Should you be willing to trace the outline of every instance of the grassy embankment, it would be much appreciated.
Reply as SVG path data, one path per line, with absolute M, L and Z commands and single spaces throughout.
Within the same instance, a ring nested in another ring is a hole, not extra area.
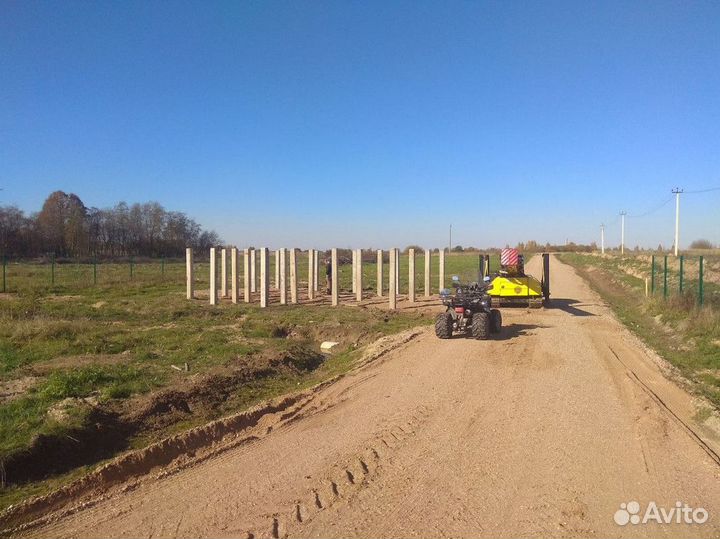
M 647 344 L 677 368 L 683 376 L 691 382 L 696 391 L 720 409 L 720 287 L 717 283 L 717 274 L 706 274 L 704 307 L 700 308 L 696 303 L 697 293 L 697 270 L 688 271 L 688 267 L 693 268 L 693 260 L 687 260 L 683 294 L 679 294 L 678 263 L 673 260 L 668 280 L 668 297 L 664 297 L 664 285 L 662 267 L 663 257 L 656 257 L 656 290 L 649 297 L 645 297 L 645 277 L 650 278 L 650 262 L 647 256 L 601 256 L 581 254 L 565 253 L 558 256 L 561 261 L 571 264 L 611 306 L 620 320 L 632 330 Z M 709 258 L 706 266 L 711 272 L 717 268 L 719 260 Z

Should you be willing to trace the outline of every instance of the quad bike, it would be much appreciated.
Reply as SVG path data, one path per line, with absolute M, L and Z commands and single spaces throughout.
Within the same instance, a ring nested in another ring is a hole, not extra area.
M 491 299 L 488 292 L 492 286 L 488 280 L 482 283 L 472 283 L 468 285 L 461 285 L 457 276 L 453 276 L 454 295 L 447 289 L 443 289 L 440 294 L 443 305 L 447 306 L 447 310 L 436 317 L 435 324 L 435 331 L 437 336 L 442 339 L 452 338 L 454 332 L 469 334 L 473 338 L 482 340 L 490 338 L 491 333 L 499 333 L 502 325 L 502 318 L 499 310 L 490 308 L 491 304 Z

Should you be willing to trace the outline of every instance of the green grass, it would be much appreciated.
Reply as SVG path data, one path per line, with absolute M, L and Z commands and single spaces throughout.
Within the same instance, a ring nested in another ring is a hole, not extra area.
M 710 400 L 716 407 L 720 408 L 720 312 L 717 300 L 718 284 L 706 283 L 707 294 L 704 308 L 699 308 L 692 279 L 682 295 L 675 286 L 664 298 L 662 286 L 651 296 L 645 297 L 645 279 L 626 274 L 620 267 L 628 267 L 627 257 L 614 256 L 603 258 L 589 255 L 565 253 L 559 256 L 561 260 L 574 266 L 613 308 L 619 319 L 662 356 L 679 369 L 682 375 L 693 383 L 696 390 Z M 649 276 L 649 265 L 646 269 Z
M 4 274 L 0 274 L 0 291 L 26 293 L 36 289 L 42 293 L 50 292 L 59 293 L 66 291 L 88 288 L 98 285 L 118 285 L 128 283 L 141 283 L 152 284 L 166 282 L 180 283 L 185 278 L 185 262 L 171 259 L 164 261 L 160 260 L 133 262 L 100 262 L 96 264 L 63 261 L 53 264 L 48 261 L 27 262 L 7 261 Z

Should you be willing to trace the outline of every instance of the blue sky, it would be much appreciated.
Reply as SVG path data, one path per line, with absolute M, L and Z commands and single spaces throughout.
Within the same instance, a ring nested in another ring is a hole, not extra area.
M 689 190 L 720 186 L 720 3 L 716 2 L 120 2 L 4 2 L 0 10 L 0 189 L 0 204 L 15 204 L 28 211 L 38 210 L 49 192 L 59 189 L 78 194 L 89 207 L 156 200 L 171 209 L 184 211 L 230 243 L 277 246 L 441 246 L 447 243 L 448 224 L 453 223 L 453 244 L 485 246 L 526 241 L 599 241 L 599 225 L 605 221 L 607 244 L 619 244 L 619 210 L 639 215 L 665 201 L 676 184 Z M 720 191 L 682 197 L 681 247 L 700 236 L 720 243 Z M 653 246 L 673 243 L 674 206 L 672 201 L 647 217 L 627 219 L 627 243 Z

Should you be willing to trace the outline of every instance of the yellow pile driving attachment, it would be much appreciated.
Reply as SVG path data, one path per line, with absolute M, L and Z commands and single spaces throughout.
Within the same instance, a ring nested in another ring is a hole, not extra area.
M 535 277 L 525 274 L 523 256 L 518 253 L 516 249 L 503 249 L 501 253 L 500 271 L 493 275 L 489 275 L 489 255 L 485 257 L 481 274 L 490 276 L 492 286 L 488 293 L 492 299 L 493 306 L 518 306 L 538 308 L 547 303 L 550 295 L 549 286 L 549 254 L 542 253 L 543 271 L 542 281 L 538 281 Z

